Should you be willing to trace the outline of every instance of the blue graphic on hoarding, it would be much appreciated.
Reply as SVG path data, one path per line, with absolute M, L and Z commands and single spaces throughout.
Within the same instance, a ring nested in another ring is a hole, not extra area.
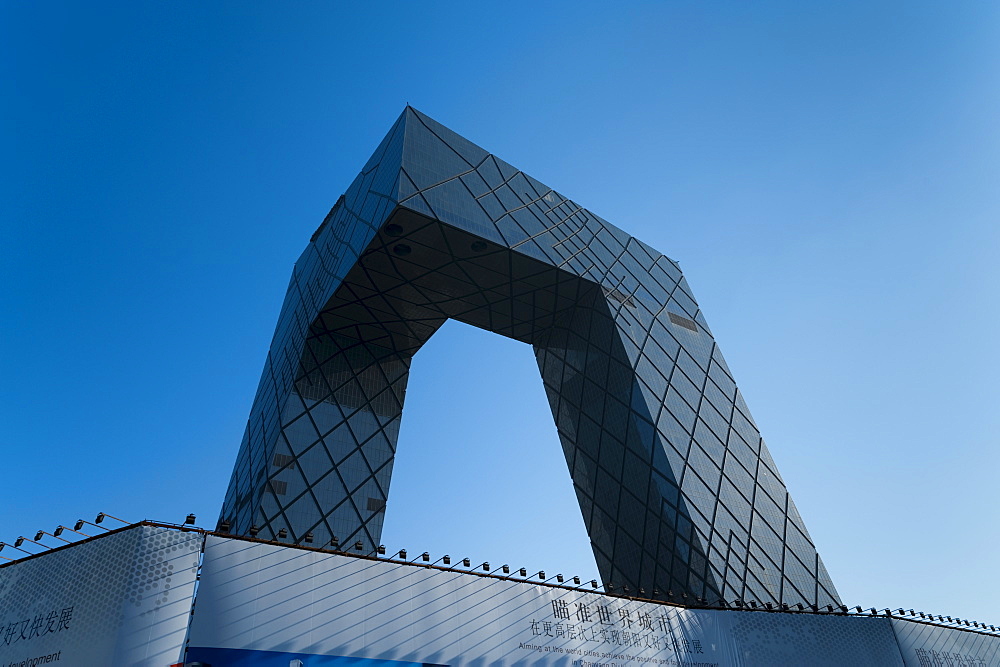
M 446 665 L 438 665 L 427 663 L 314 654 L 238 649 L 191 647 L 187 654 L 186 667 L 274 667 L 449 667 Z

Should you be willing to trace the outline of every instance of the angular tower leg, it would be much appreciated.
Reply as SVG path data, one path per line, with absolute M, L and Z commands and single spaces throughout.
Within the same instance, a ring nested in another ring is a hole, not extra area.
M 718 585 L 706 571 L 706 560 L 700 544 L 691 538 L 687 509 L 655 431 L 649 409 L 642 398 L 635 371 L 628 358 L 607 301 L 595 289 L 595 295 L 563 318 L 535 347 L 536 357 L 602 579 L 616 590 L 651 595 L 670 591 L 695 597 L 719 597 Z M 685 539 L 678 540 L 678 531 L 686 530 Z

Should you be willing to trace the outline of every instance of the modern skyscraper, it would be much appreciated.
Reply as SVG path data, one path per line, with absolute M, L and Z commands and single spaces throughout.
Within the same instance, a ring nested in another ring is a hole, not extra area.
M 264 538 L 286 529 L 290 541 L 327 544 L 335 534 L 344 545 L 360 541 L 368 552 L 379 544 L 410 363 L 414 354 L 449 317 L 532 345 L 602 578 L 620 588 L 668 591 L 700 598 L 827 605 L 840 603 L 836 592 L 677 263 L 412 108 L 407 108 L 318 229 L 295 266 L 220 518 L 245 535 L 254 525 Z

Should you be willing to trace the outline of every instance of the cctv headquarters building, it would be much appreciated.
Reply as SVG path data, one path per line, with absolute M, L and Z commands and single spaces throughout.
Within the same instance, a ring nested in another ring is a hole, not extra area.
M 360 173 L 326 216 L 295 265 L 220 517 L 235 533 L 296 543 L 360 543 L 369 554 L 380 541 L 411 358 L 449 317 L 532 345 L 603 584 L 637 592 L 669 591 L 696 599 L 750 599 L 772 604 L 840 605 L 839 597 L 689 286 L 676 262 L 413 108 L 406 108 Z
M 0 547 L 0 665 L 229 667 L 698 667 L 1000 665 L 1000 626 L 914 611 L 852 607 L 842 604 L 687 283 L 676 262 L 412 108 L 406 108 L 363 169 L 316 230 L 294 268 L 216 529 L 147 521 L 110 528 L 83 521 Z M 449 317 L 532 345 L 603 585 L 500 565 L 379 549 L 411 358 Z M 50 548 L 38 540 L 63 540 Z

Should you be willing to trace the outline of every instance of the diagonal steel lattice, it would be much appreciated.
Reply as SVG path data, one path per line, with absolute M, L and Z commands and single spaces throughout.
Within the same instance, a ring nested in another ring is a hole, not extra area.
M 293 543 L 310 533 L 317 544 L 360 542 L 369 554 L 379 544 L 411 358 L 447 319 L 452 318 L 532 345 L 601 575 L 606 584 L 701 598 L 813 605 L 841 602 L 677 263 L 408 106 L 345 194 L 336 203 L 296 263 L 221 514 L 235 532 L 274 539 L 283 528 Z

